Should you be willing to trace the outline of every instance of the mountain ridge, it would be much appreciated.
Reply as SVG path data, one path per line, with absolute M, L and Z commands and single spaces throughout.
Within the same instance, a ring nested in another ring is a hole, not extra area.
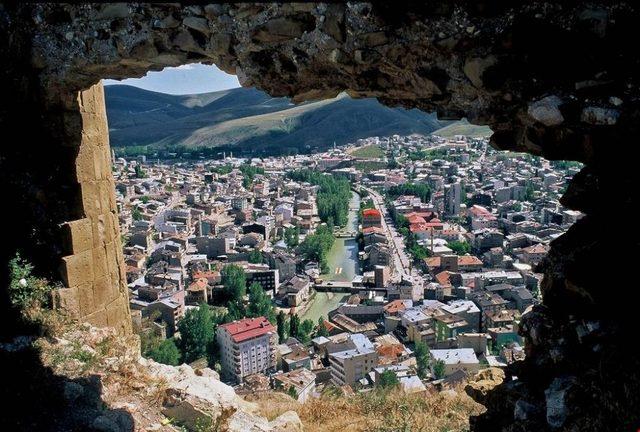
M 256 89 L 239 88 L 195 95 L 172 95 L 150 91 L 126 85 L 105 85 L 105 92 L 111 144 L 115 147 L 148 146 L 160 150 L 180 146 L 190 148 L 205 148 L 224 147 L 252 153 L 274 154 L 297 152 L 302 153 L 329 148 L 334 142 L 339 145 L 369 136 L 420 133 L 427 135 L 449 123 L 438 121 L 434 114 L 427 114 L 415 109 L 389 108 L 372 99 L 352 99 L 344 93 L 333 99 L 308 102 L 295 105 L 286 98 L 274 98 Z

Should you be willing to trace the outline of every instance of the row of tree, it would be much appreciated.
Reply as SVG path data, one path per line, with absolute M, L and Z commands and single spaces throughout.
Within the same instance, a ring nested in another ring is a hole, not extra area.
M 317 201 L 318 213 L 321 220 L 329 224 L 332 220 L 331 226 L 335 225 L 342 226 L 346 225 L 348 220 L 349 202 L 351 198 L 351 189 L 350 182 L 345 177 L 341 176 L 326 175 L 318 172 L 306 169 L 289 172 L 288 177 L 299 182 L 307 182 L 319 186 L 317 197 Z
M 312 320 L 306 319 L 301 321 L 299 316 L 297 314 L 291 315 L 288 319 L 285 313 L 282 310 L 277 316 L 277 326 L 279 341 L 280 343 L 284 343 L 288 337 L 294 337 L 302 343 L 307 345 L 313 337 L 323 336 L 327 337 L 329 335 L 328 331 L 324 325 L 324 319 L 320 317 L 316 327 Z
M 335 239 L 332 229 L 326 225 L 321 225 L 316 230 L 314 234 L 308 234 L 300 245 L 298 251 L 307 261 L 314 261 L 318 263 L 322 272 L 325 273 L 329 271 L 327 259 L 327 255 L 333 244 Z
M 393 199 L 399 196 L 406 195 L 411 195 L 419 197 L 424 203 L 429 202 L 431 195 L 431 188 L 427 184 L 417 183 L 406 183 L 402 184 L 389 187 L 386 192 L 387 196 Z

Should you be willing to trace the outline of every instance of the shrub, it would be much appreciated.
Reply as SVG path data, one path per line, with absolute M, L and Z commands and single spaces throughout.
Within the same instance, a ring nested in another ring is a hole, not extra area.
M 9 263 L 10 277 L 9 292 L 12 305 L 22 310 L 32 307 L 48 307 L 50 302 L 50 292 L 52 288 L 46 279 L 37 277 L 32 274 L 34 266 L 24 259 L 17 252 L 15 256 Z

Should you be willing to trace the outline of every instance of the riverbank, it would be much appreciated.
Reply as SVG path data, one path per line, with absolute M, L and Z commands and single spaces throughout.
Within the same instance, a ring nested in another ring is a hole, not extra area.
M 360 264 L 358 258 L 358 245 L 354 238 L 336 238 L 327 256 L 327 262 L 329 269 L 328 273 L 320 275 L 323 280 L 344 281 L 351 281 L 357 275 L 361 274 Z M 320 316 L 326 317 L 328 312 L 336 308 L 348 298 L 349 294 L 342 293 L 320 292 L 316 292 L 314 297 L 300 314 L 301 319 L 310 319 L 316 323 Z M 360 204 L 360 195 L 353 191 L 349 206 L 348 220 L 344 230 L 349 231 L 357 231 L 358 227 L 358 221 L 357 214 Z

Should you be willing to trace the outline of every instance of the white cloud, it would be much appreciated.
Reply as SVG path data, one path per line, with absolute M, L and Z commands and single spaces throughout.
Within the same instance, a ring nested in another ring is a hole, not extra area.
M 191 70 L 195 68 L 195 64 L 184 64 L 186 65 L 177 66 L 179 67 L 168 68 L 166 69 L 183 70 Z

